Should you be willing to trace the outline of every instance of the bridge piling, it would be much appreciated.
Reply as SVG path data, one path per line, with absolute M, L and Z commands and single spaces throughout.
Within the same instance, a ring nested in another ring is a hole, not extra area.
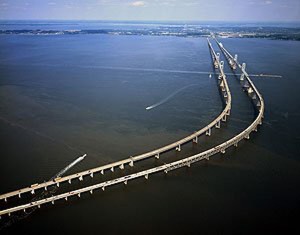
M 209 128 L 206 132 L 206 136 L 211 136 L 211 128 Z

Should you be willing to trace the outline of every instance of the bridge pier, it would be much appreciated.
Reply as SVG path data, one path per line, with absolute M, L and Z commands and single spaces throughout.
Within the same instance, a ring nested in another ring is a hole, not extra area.
M 126 179 L 124 182 L 124 183 L 126 186 L 128 182 L 127 181 Z
M 45 185 L 44 190 L 47 191 L 47 186 L 46 187 Z
M 211 128 L 209 128 L 206 132 L 206 136 L 211 136 Z
M 105 187 L 103 185 L 102 190 L 105 191 Z
M 193 143 L 197 144 L 198 142 L 198 136 L 197 136 L 193 139 Z
M 42 207 L 40 206 L 42 205 L 38 204 L 38 208 Z
M 68 201 L 68 197 L 65 197 L 65 201 Z
M 238 56 L 239 55 L 235 54 L 234 59 L 235 62 L 237 62 Z
M 32 188 L 31 194 L 35 194 L 34 188 L 33 190 Z
M 59 187 L 59 182 L 56 183 L 57 187 Z
M 52 205 L 54 205 L 54 200 L 51 201 Z
M 244 78 L 245 76 L 243 72 L 240 77 L 240 81 L 244 81 Z
M 223 154 L 225 154 L 225 149 L 221 149 L 220 153 L 221 152 Z
M 81 196 L 81 194 L 79 192 L 78 195 L 79 199 Z
M 90 175 L 91 178 L 93 178 L 94 174 L 93 176 L 93 171 Z
M 71 179 L 70 180 L 69 178 L 68 183 L 71 184 Z
M 223 71 L 224 65 L 224 61 L 221 61 L 220 63 L 220 67 Z
M 236 147 L 238 147 L 238 142 L 235 142 L 234 145 Z
M 20 194 L 19 192 L 18 197 L 21 198 L 21 193 Z
M 246 68 L 246 63 L 242 63 L 242 70 L 245 70 Z
M 104 175 L 104 170 L 101 170 L 101 174 Z
M 226 122 L 227 118 L 227 116 L 225 114 L 222 118 L 222 121 L 225 122 Z
M 250 139 L 250 135 L 246 135 L 245 138 L 246 139 Z
M 122 164 L 118 167 L 122 170 L 124 169 L 124 164 Z
M 83 180 L 83 176 L 81 175 L 79 178 L 80 182 L 81 181 Z
M 180 152 L 181 150 L 181 145 L 179 145 L 176 147 L 176 151 Z
M 111 167 L 110 171 L 111 169 L 111 172 L 114 172 L 114 167 Z
M 149 177 L 147 173 L 145 176 L 145 180 L 146 178 L 148 181 L 148 177 Z
M 159 153 L 155 155 L 155 158 L 158 159 L 160 158 L 160 154 Z
M 217 129 L 220 129 L 220 121 L 218 121 L 215 126 Z
M 93 194 L 93 190 L 90 190 L 90 194 Z
M 129 164 L 130 167 L 133 167 L 134 165 L 134 163 L 132 159 Z

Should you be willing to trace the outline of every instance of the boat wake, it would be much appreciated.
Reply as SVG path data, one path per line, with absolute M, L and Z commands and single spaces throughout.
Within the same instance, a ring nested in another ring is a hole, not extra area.
M 177 90 L 165 98 L 154 104 L 150 106 L 146 107 L 146 110 L 150 110 L 155 108 L 165 103 L 175 96 L 176 95 L 182 91 L 190 87 L 195 86 L 199 86 L 199 84 L 192 84 L 185 86 Z

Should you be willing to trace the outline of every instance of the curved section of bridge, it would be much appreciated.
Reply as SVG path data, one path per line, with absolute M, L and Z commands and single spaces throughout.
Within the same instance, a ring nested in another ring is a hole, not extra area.
M 82 193 L 88 192 L 92 194 L 95 190 L 100 189 L 105 190 L 106 187 L 122 183 L 127 184 L 131 180 L 142 177 L 148 180 L 149 175 L 155 173 L 164 171 L 166 173 L 184 166 L 188 166 L 189 167 L 194 163 L 205 159 L 209 160 L 210 157 L 218 153 L 225 153 L 226 149 L 232 146 L 237 146 L 241 140 L 250 138 L 250 133 L 257 130 L 258 126 L 262 124 L 263 117 L 264 111 L 264 101 L 261 95 L 256 88 L 246 72 L 245 69 L 236 59 L 229 63 L 235 63 L 235 65 L 242 69 L 242 72 L 246 78 L 248 86 L 247 91 L 249 95 L 252 100 L 257 100 L 258 115 L 248 128 L 243 131 L 237 135 L 221 144 L 214 147 L 198 154 L 167 164 L 122 177 L 104 182 L 87 187 L 82 188 L 69 192 L 50 197 L 40 200 L 29 203 L 0 211 L 0 216 L 6 214 L 10 214 L 17 211 L 24 210 L 24 211 L 28 208 L 35 207 L 39 207 L 43 204 L 48 203 L 53 203 L 57 200 L 63 199 L 68 200 L 68 198 L 75 195 L 80 197 Z M 221 72 L 220 77 L 221 83 L 225 81 L 224 87 L 225 89 L 224 97 L 227 96 L 227 105 L 230 101 L 231 104 L 231 97 L 226 80 L 226 78 L 223 72 Z M 212 55 L 215 66 L 220 68 L 220 71 L 223 71 L 223 64 L 221 64 L 219 60 L 219 56 L 214 51 L 209 41 L 208 42 L 209 46 L 212 53 Z M 221 50 L 225 55 L 227 59 L 233 58 L 228 51 L 224 52 L 221 48 L 225 49 L 223 45 L 220 46 Z
M 219 85 L 221 91 L 226 104 L 223 110 L 218 117 L 217 117 L 209 124 L 203 128 L 188 136 L 178 141 L 155 150 L 139 155 L 135 156 L 122 160 L 102 166 L 87 170 L 63 177 L 56 178 L 56 179 L 41 183 L 33 184 L 30 186 L 4 194 L 0 195 L 0 200 L 4 200 L 7 201 L 7 199 L 14 196 L 18 196 L 20 199 L 22 194 L 31 192 L 31 194 L 34 194 L 36 190 L 41 189 L 47 190 L 47 188 L 53 185 L 61 186 L 59 185 L 64 182 L 68 182 L 71 184 L 72 180 L 78 179 L 82 181 L 84 176 L 89 176 L 93 177 L 97 173 L 104 174 L 108 170 L 113 171 L 117 168 L 124 169 L 125 165 L 133 166 L 135 161 L 136 162 L 147 159 L 152 157 L 159 158 L 161 154 L 169 151 L 173 149 L 177 151 L 181 151 L 181 146 L 189 142 L 198 143 L 198 137 L 204 134 L 210 137 L 212 128 L 217 128 L 217 129 L 221 127 L 221 121 L 225 122 L 227 118 L 230 114 L 231 106 L 231 96 L 230 92 L 223 69 L 224 63 L 219 61 L 219 54 L 216 54 L 212 47 L 210 42 L 208 42 L 214 65 L 217 70 L 218 68 L 220 72 L 218 78 L 220 80 Z

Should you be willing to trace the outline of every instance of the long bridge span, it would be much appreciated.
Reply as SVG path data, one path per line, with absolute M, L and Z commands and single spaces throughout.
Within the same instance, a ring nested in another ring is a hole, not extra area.
M 218 153 L 225 153 L 226 149 L 232 146 L 237 146 L 240 141 L 250 138 L 250 133 L 257 130 L 258 126 L 262 124 L 264 109 L 264 102 L 262 97 L 249 77 L 245 70 L 244 66 L 239 64 L 238 60 L 234 60 L 230 64 L 235 63 L 235 65 L 239 67 L 246 78 L 248 83 L 247 88 L 248 94 L 253 94 L 249 97 L 253 100 L 257 100 L 257 104 L 258 114 L 254 121 L 244 130 L 237 135 L 221 144 L 198 154 L 167 164 L 118 178 L 101 183 L 79 189 L 32 202 L 0 211 L 0 216 L 6 214 L 10 215 L 11 213 L 27 209 L 33 207 L 39 207 L 43 204 L 50 203 L 54 204 L 55 201 L 62 199 L 68 200 L 68 198 L 75 195 L 80 197 L 82 193 L 87 193 L 85 192 L 93 193 L 94 190 L 100 189 L 105 190 L 106 187 L 122 183 L 126 184 L 131 180 L 142 177 L 148 179 L 149 175 L 159 172 L 163 172 L 167 173 L 170 171 L 186 166 L 190 167 L 194 163 L 205 159 L 209 160 L 210 157 Z M 209 130 L 213 127 L 219 124 L 223 117 L 230 114 L 231 104 L 231 96 L 223 69 L 224 63 L 220 62 L 218 53 L 217 55 L 208 39 L 208 43 L 215 67 L 220 69 L 220 76 L 219 74 L 220 83 L 219 83 L 223 93 L 223 97 L 226 98 L 226 106 L 224 110 L 213 122 L 203 129 Z M 110 169 L 112 165 L 113 167 L 118 166 L 122 169 L 120 164 L 114 163 L 103 169 Z M 87 175 L 95 172 L 94 169 L 99 169 L 98 167 L 84 172 Z M 51 182 L 47 186 L 61 182 L 59 178 L 58 180 Z M 75 178 L 82 177 L 82 173 L 74 174 Z M 229 58 L 233 58 L 227 50 L 227 60 L 229 61 Z M 126 159 L 128 164 L 135 162 L 130 157 L 130 160 Z M 174 143 L 171 149 L 178 147 L 178 145 Z M 2 199 L 10 195 L 6 194 L 1 196 Z M 189 135 L 187 142 L 192 140 Z M 30 191 L 37 188 L 30 187 Z M 60 179 L 66 178 L 64 181 L 68 180 L 67 176 Z M 155 154 L 150 154 L 150 156 L 155 156 Z M 17 195 L 20 193 L 16 193 L 13 195 Z M 147 157 L 140 159 L 139 160 L 145 159 Z M 19 190 L 14 192 L 20 192 Z M 225 52 L 221 49 L 224 54 Z M 225 49 L 223 45 L 221 46 Z M 251 92 L 249 93 L 250 88 Z
M 198 143 L 198 138 L 204 134 L 210 136 L 213 128 L 219 129 L 221 126 L 221 121 L 226 122 L 227 118 L 230 114 L 231 106 L 231 96 L 230 92 L 223 69 L 224 63 L 219 61 L 219 54 L 216 54 L 209 43 L 210 50 L 212 55 L 213 62 L 216 69 L 220 68 L 219 69 L 220 72 L 218 77 L 220 81 L 219 86 L 226 104 L 222 112 L 209 124 L 201 129 L 182 139 L 178 141 L 165 146 L 160 148 L 146 153 L 115 162 L 102 166 L 87 170 L 63 177 L 59 177 L 55 179 L 41 183 L 32 184 L 31 186 L 0 195 L 0 200 L 6 200 L 11 197 L 17 196 L 21 199 L 22 194 L 27 193 L 35 194 L 36 190 L 40 189 L 47 190 L 48 187 L 55 185 L 59 187 L 62 182 L 67 182 L 71 185 L 72 180 L 78 179 L 82 181 L 84 176 L 88 176 L 93 177 L 93 175 L 100 172 L 103 176 L 106 171 L 110 171 L 114 172 L 115 169 L 119 169 L 123 170 L 125 167 L 125 165 L 133 166 L 135 162 L 141 161 L 152 157 L 159 158 L 161 154 L 169 151 L 173 149 L 177 151 L 181 151 L 181 146 L 189 142 Z

